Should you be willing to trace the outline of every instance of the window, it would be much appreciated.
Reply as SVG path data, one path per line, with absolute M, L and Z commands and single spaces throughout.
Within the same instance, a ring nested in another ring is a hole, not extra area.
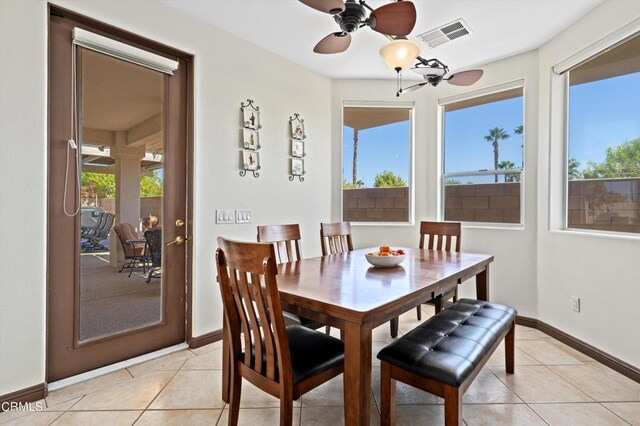
M 444 220 L 451 221 L 518 224 L 522 223 L 521 206 L 524 137 L 523 116 L 523 88 L 519 86 L 476 97 L 444 103 L 444 155 L 443 168 Z
M 573 228 L 619 232 L 640 233 L 640 35 L 589 60 L 570 70 L 568 79 L 569 109 L 567 173 L 566 227 Z
M 345 106 L 343 110 L 343 220 L 353 222 L 410 222 L 411 193 L 410 188 L 412 178 L 411 168 L 412 132 L 412 107 Z

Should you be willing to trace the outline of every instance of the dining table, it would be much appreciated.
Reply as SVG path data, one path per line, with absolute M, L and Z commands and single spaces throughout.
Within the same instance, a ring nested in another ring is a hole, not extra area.
M 370 425 L 372 354 L 372 330 L 429 300 L 449 292 L 461 282 L 475 277 L 476 299 L 489 301 L 489 265 L 494 259 L 492 255 L 409 248 L 401 248 L 405 253 L 405 259 L 400 265 L 393 267 L 375 267 L 368 263 L 364 254 L 377 251 L 377 247 L 283 263 L 278 266 L 277 283 L 283 310 L 317 322 L 341 329 L 345 347 L 344 358 L 344 405 L 345 425 Z M 228 401 L 228 346 L 223 341 L 223 400 Z

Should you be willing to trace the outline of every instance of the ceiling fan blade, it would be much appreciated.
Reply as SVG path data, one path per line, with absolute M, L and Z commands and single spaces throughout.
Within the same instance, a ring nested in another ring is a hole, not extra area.
M 347 33 L 337 32 L 324 37 L 321 41 L 317 43 L 313 50 L 315 53 L 324 54 L 331 54 L 343 52 L 348 48 L 351 42 L 351 35 Z
M 483 70 L 470 70 L 468 71 L 460 72 L 452 75 L 447 79 L 449 84 L 460 86 L 468 86 L 472 85 L 478 81 L 483 75 Z
M 345 10 L 345 3 L 341 0 L 298 0 L 302 3 L 310 7 L 320 11 L 334 15 L 335 14 L 340 13 Z
M 419 83 L 400 90 L 399 93 L 404 93 L 411 92 L 415 91 L 428 84 L 428 82 L 421 82 L 423 83 Z
M 413 29 L 416 22 L 416 10 L 415 6 L 412 2 L 407 0 L 388 4 L 380 7 L 371 12 L 371 17 L 375 18 L 371 26 L 373 30 L 386 35 L 397 36 L 407 36 Z

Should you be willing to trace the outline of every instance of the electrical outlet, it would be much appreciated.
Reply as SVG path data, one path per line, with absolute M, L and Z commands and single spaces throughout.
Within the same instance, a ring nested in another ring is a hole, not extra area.
M 250 209 L 239 209 L 235 211 L 236 215 L 236 223 L 252 223 L 253 221 L 253 217 L 252 210 Z
M 232 209 L 216 209 L 216 223 L 219 224 L 231 224 L 235 223 L 235 211 Z
M 576 312 L 580 312 L 580 298 L 578 297 L 572 296 L 571 299 L 571 309 Z

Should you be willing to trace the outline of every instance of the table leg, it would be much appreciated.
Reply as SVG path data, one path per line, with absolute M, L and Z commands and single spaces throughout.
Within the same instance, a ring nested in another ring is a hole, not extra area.
M 487 263 L 485 270 L 476 275 L 476 296 L 478 300 L 482 300 L 487 301 L 489 300 L 489 266 Z
M 345 425 L 353 425 L 366 426 L 370 424 L 372 347 L 372 329 L 370 325 L 346 322 L 345 327 L 345 347 L 344 386 Z

